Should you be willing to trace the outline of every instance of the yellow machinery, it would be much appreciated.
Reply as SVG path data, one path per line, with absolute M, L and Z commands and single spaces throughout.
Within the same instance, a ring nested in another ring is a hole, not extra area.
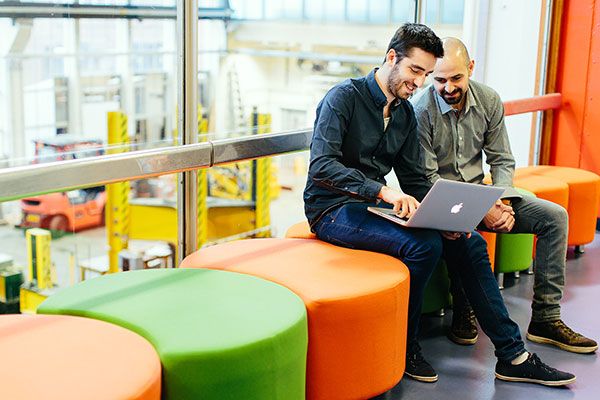
M 23 275 L 21 270 L 13 265 L 12 257 L 0 253 L 0 314 L 9 313 L 15 313 L 19 312 L 19 305 L 20 287 L 23 282 Z
M 119 182 L 106 186 L 107 198 L 105 216 L 107 236 L 109 247 L 109 272 L 113 273 L 118 271 L 118 264 L 119 260 L 118 255 L 121 250 L 127 249 L 128 243 L 129 218 L 130 210 L 129 204 L 130 182 Z M 108 112 L 108 136 L 109 154 L 122 153 L 128 151 L 129 137 L 128 139 L 127 116 L 120 112 Z
M 270 235 L 270 202 L 274 193 L 278 193 L 279 187 L 273 185 L 272 172 L 273 168 L 268 157 L 256 161 L 237 163 L 227 167 L 217 167 L 210 170 L 203 169 L 198 171 L 198 246 L 224 238 L 251 236 L 266 237 Z M 124 183 L 120 189 L 112 193 L 110 188 L 107 205 L 106 225 L 110 248 L 110 272 L 115 272 L 118 268 L 117 264 L 119 250 L 127 249 L 127 239 L 167 241 L 175 246 L 177 241 L 177 212 L 174 198 L 140 198 L 128 200 L 129 183 Z M 109 118 L 109 144 L 126 143 L 126 116 L 119 112 Z M 270 132 L 270 115 L 253 112 L 252 123 L 257 134 Z M 207 119 L 199 117 L 199 141 L 207 140 Z M 199 107 L 198 115 L 202 116 L 202 111 Z M 216 193 L 219 197 L 210 195 Z
M 26 313 L 35 313 L 39 304 L 55 291 L 52 277 L 52 268 L 50 254 L 51 233 L 47 230 L 38 228 L 34 228 L 26 231 L 26 237 L 28 257 L 29 279 L 20 289 L 20 304 L 21 312 Z

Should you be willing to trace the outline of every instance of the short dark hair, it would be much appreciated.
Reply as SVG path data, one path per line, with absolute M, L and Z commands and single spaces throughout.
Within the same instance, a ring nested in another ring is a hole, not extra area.
M 442 58 L 444 54 L 443 45 L 441 40 L 430 28 L 425 25 L 416 23 L 405 23 L 396 31 L 388 46 L 386 54 L 393 48 L 398 55 L 398 61 L 409 55 L 413 48 L 418 48 L 428 53 L 432 54 L 437 58 Z

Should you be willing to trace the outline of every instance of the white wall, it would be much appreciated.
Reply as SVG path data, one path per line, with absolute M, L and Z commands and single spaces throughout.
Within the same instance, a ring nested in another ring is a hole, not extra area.
M 542 0 L 465 0 L 465 41 L 476 63 L 474 77 L 495 89 L 504 101 L 534 96 L 538 42 Z M 531 135 L 531 126 L 533 114 L 524 114 L 505 118 L 512 149 L 518 166 L 528 165 Z

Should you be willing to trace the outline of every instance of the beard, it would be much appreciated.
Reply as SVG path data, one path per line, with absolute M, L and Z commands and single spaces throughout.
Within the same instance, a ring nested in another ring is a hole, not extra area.
M 414 94 L 414 89 L 411 93 L 410 91 L 408 82 L 404 81 L 400 75 L 398 62 L 392 70 L 388 79 L 387 86 L 389 92 L 397 99 L 407 99 Z M 405 88 L 406 92 L 401 89 Z
M 440 93 L 445 102 L 450 105 L 459 104 L 462 100 L 464 96 L 464 92 L 460 89 L 458 87 L 455 91 L 450 94 L 444 90 Z

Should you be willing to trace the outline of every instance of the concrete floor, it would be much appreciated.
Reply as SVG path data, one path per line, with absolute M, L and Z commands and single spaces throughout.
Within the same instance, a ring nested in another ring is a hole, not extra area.
M 568 387 L 552 388 L 532 384 L 503 382 L 494 378 L 495 359 L 491 342 L 482 332 L 475 346 L 457 346 L 444 337 L 451 320 L 451 310 L 443 317 L 424 317 L 422 323 L 422 344 L 424 356 L 436 370 L 440 380 L 434 384 L 422 383 L 406 378 L 390 391 L 372 400 L 421 399 L 476 400 L 497 399 L 523 400 L 542 399 L 598 399 L 600 388 L 600 362 L 596 353 L 585 355 L 569 353 L 553 347 L 526 341 L 527 349 L 538 354 L 543 361 L 552 366 L 576 374 L 578 380 Z M 600 339 L 600 317 L 595 309 L 600 303 L 600 235 L 596 234 L 595 242 L 585 247 L 587 253 L 576 259 L 571 251 L 567 263 L 567 285 L 562 303 L 562 318 L 572 328 L 596 340 Z M 520 280 L 506 279 L 506 287 L 502 292 L 511 316 L 520 326 L 523 338 L 529 323 L 533 276 L 521 274 Z

